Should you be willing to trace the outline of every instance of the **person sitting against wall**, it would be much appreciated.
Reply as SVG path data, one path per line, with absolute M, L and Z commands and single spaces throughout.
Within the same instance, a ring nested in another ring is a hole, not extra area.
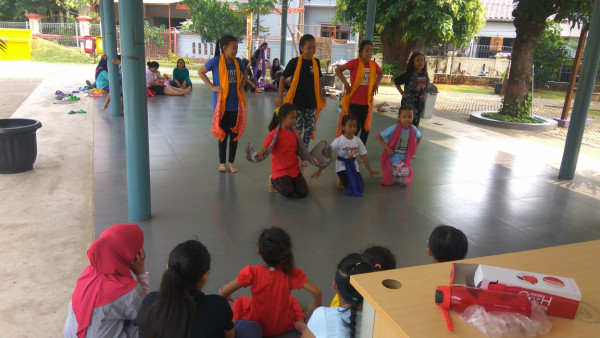
M 177 62 L 177 67 L 174 68 L 173 71 L 172 81 L 170 83 L 172 87 L 185 89 L 188 87 L 192 88 L 192 83 L 190 79 L 189 71 L 186 67 L 185 61 L 181 57 Z
M 191 91 L 191 87 L 189 86 L 185 89 L 171 87 L 170 83 L 170 79 L 168 75 L 163 75 L 158 71 L 159 63 L 155 61 L 149 61 L 147 64 L 148 68 L 146 71 L 146 77 L 147 89 L 152 91 L 156 95 L 160 95 L 181 96 L 185 95 Z

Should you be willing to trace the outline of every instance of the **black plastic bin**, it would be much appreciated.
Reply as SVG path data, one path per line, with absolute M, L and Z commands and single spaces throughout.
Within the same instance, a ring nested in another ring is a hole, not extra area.
M 24 172 L 32 169 L 37 156 L 37 147 L 36 132 L 42 125 L 40 121 L 29 119 L 11 118 L 13 119 L 0 119 L 0 174 L 8 174 Z

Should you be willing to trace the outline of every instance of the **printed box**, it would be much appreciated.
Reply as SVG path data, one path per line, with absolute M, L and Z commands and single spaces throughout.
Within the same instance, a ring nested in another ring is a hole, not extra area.
M 527 295 L 532 300 L 541 305 L 550 315 L 568 318 L 574 318 L 581 300 L 581 293 L 574 279 L 564 277 L 510 269 L 480 264 L 453 263 L 450 285 L 463 285 L 493 290 L 520 293 Z

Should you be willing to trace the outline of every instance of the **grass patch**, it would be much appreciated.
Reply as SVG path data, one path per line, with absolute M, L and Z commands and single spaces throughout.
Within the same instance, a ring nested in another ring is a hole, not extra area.
M 452 92 L 465 93 L 476 94 L 495 95 L 493 87 L 486 86 L 468 85 L 458 85 L 440 84 L 436 84 L 436 86 L 440 92 L 444 91 L 445 92 Z
M 536 117 L 528 118 L 518 118 L 505 115 L 502 115 L 498 113 L 482 113 L 481 115 L 484 117 L 489 118 L 495 120 L 507 122 L 526 123 L 540 123 L 547 122 L 544 120 Z
M 564 100 L 566 96 L 566 92 L 536 89 L 535 91 L 534 89 L 534 99 L 537 98 L 542 98 L 557 99 Z
M 32 61 L 55 63 L 82 63 L 86 64 L 95 63 L 93 59 L 84 54 L 81 54 L 75 49 L 68 48 L 60 45 L 54 42 L 36 38 L 32 39 Z
M 600 110 L 589 109 L 588 112 L 589 115 L 600 116 Z

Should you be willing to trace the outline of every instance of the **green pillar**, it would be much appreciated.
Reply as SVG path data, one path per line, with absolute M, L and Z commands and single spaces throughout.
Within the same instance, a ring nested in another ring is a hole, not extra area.
M 113 64 L 112 60 L 117 59 L 116 33 L 114 10 L 114 0 L 101 0 L 100 6 L 105 9 L 103 9 L 104 16 L 101 21 L 104 25 L 105 33 L 103 37 L 103 42 L 105 46 L 104 54 L 106 54 L 108 58 L 107 62 L 108 66 L 109 84 L 110 94 L 112 92 L 110 106 L 112 115 L 121 115 L 121 99 L 120 95 L 121 89 L 121 85 L 119 81 L 119 70 L 117 65 Z
M 587 40 L 583 56 L 583 63 L 579 78 L 577 91 L 573 108 L 559 173 L 559 178 L 568 179 L 573 179 L 575 174 L 578 157 L 581 145 L 591 99 L 594 88 L 595 79 L 600 61 L 600 0 L 596 0 L 592 16 Z
M 282 0 L 281 26 L 281 40 L 280 45 L 281 43 L 280 52 L 280 63 L 287 64 L 286 54 L 287 34 L 287 26 L 288 4 L 288 0 Z
M 375 21 L 376 8 L 377 0 L 368 0 L 367 9 L 367 14 L 365 30 L 365 39 L 367 39 L 373 41 L 373 40 Z
M 105 25 L 104 16 L 105 18 L 103 6 L 100 2 L 99 7 L 101 20 L 100 22 L 100 26 L 102 41 L 102 47 L 105 54 L 107 49 L 106 46 L 106 41 L 104 38 L 106 35 L 105 29 Z M 114 13 L 113 16 L 114 18 Z
M 149 159 L 148 123 L 146 93 L 143 6 L 142 0 L 128 0 L 119 2 L 119 18 L 121 33 L 121 44 L 123 89 L 125 117 L 125 131 L 129 217 L 131 221 L 143 221 L 151 218 L 150 176 Z

